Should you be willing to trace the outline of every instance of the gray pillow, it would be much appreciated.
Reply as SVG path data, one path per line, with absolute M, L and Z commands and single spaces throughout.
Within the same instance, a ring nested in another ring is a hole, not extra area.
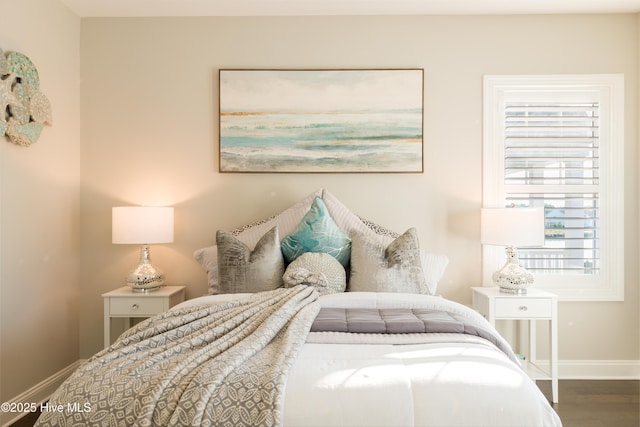
M 295 259 L 286 269 L 283 278 L 286 287 L 293 287 L 297 285 L 302 284 L 315 287 L 318 293 L 322 295 L 333 293 L 344 292 L 346 287 L 346 273 L 344 268 L 339 261 L 329 254 L 320 252 L 307 252 Z
M 218 255 L 219 293 L 235 293 L 256 292 L 272 290 L 283 286 L 284 261 L 280 247 L 279 231 L 277 227 L 272 227 L 257 243 L 253 251 L 230 233 L 222 230 L 218 230 L 216 236 Z
M 348 291 L 365 292 L 396 292 L 429 294 L 421 262 L 418 238 L 415 228 L 411 228 L 394 240 L 386 247 L 378 242 L 371 239 L 366 238 L 364 234 L 358 231 L 352 232 L 351 271 Z

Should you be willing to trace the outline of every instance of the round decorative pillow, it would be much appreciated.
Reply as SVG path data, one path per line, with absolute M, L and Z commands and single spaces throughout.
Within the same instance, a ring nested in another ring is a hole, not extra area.
M 301 284 L 310 286 L 314 286 L 320 295 L 340 292 L 344 292 L 346 288 L 346 273 L 344 267 L 332 256 L 326 253 L 317 252 L 306 252 L 289 264 L 283 276 L 285 287 L 292 287 Z

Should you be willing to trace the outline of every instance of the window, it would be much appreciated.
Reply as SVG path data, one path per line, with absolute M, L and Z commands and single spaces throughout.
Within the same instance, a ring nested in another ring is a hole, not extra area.
M 624 237 L 623 180 L 624 145 L 623 140 L 623 75 L 558 76 L 486 76 L 484 82 L 484 120 L 483 203 L 485 207 L 545 207 L 545 245 L 540 248 L 524 248 L 519 250 L 521 264 L 536 275 L 535 286 L 553 291 L 566 300 L 623 300 Z M 490 282 L 491 273 L 505 262 L 503 249 L 484 246 L 483 251 L 483 281 Z

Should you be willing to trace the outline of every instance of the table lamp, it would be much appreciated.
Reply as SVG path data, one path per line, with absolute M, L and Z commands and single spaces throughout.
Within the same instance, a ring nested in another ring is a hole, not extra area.
M 134 292 L 154 291 L 164 285 L 164 274 L 151 263 L 149 244 L 173 243 L 174 227 L 174 207 L 138 207 L 129 206 L 125 207 L 112 207 L 112 244 L 141 244 L 141 249 L 139 265 L 127 275 L 125 280 Z
M 517 208 L 481 208 L 481 243 L 486 245 L 507 246 L 505 251 L 507 258 L 505 265 L 500 269 L 493 273 L 492 279 L 502 292 L 517 294 L 526 294 L 526 289 L 535 282 L 533 274 L 520 265 L 517 247 L 535 247 L 544 245 L 544 208 Z

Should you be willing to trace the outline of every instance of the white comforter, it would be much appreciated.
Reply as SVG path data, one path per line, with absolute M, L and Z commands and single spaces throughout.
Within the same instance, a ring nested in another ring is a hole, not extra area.
M 288 375 L 285 397 L 284 426 L 471 426 L 548 427 L 561 426 L 561 421 L 537 386 L 510 357 L 482 338 L 459 334 L 415 334 L 391 335 L 312 332 Z M 320 297 L 319 302 L 326 307 L 386 308 L 395 307 L 446 309 L 485 322 L 487 329 L 493 329 L 478 313 L 464 306 L 440 297 L 406 294 L 342 293 Z M 242 294 L 201 297 L 179 305 L 201 304 L 205 301 L 213 304 L 247 296 Z

